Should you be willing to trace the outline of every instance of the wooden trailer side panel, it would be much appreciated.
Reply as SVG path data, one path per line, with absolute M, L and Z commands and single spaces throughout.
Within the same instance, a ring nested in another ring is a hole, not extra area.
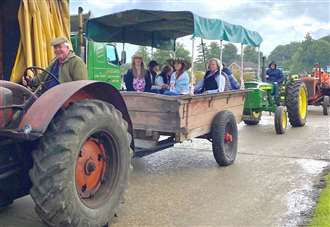
M 210 132 L 212 123 L 215 116 L 220 112 L 226 110 L 231 111 L 235 116 L 237 123 L 241 122 L 243 110 L 244 95 L 243 97 L 241 94 L 231 95 L 224 94 L 219 96 L 213 96 L 208 98 L 202 99 L 192 99 L 190 103 L 185 104 L 186 108 L 184 119 L 182 121 L 184 127 L 180 136 L 180 141 L 193 138 L 207 134 Z
M 176 99 L 157 98 L 157 95 L 153 94 L 144 93 L 122 92 L 126 104 L 135 130 L 158 131 L 158 132 L 175 133 L 180 130 L 180 116 L 179 112 L 180 106 Z

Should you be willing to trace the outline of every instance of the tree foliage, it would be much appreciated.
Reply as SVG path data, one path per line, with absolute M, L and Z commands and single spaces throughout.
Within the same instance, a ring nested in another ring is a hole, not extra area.
M 295 74 L 309 72 L 311 71 L 315 63 L 320 63 L 323 68 L 330 63 L 330 36 L 324 37 L 318 40 L 314 40 L 309 33 L 307 33 L 303 42 L 293 42 L 289 44 L 277 46 L 271 53 L 269 56 L 268 61 L 275 61 L 277 64 L 289 69 L 291 74 Z
M 168 59 L 171 59 L 175 57 L 179 58 L 183 58 L 188 61 L 191 62 L 191 53 L 186 49 L 185 49 L 183 44 L 178 42 L 176 45 L 175 55 L 174 56 L 174 52 L 170 50 L 166 50 L 156 49 L 156 51 L 154 53 L 153 60 L 156 60 L 160 65 L 164 65 Z
M 237 53 L 238 51 L 236 46 L 230 43 L 226 44 L 225 43 L 223 50 L 223 62 L 226 64 L 230 64 L 236 60 L 238 56 Z

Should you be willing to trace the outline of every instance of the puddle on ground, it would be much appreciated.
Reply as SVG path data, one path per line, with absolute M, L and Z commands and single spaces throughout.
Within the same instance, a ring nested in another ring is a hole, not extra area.
M 285 199 L 287 204 L 287 212 L 285 216 L 281 222 L 282 222 L 281 226 L 289 227 L 293 227 L 300 226 L 305 224 L 304 222 L 309 215 L 311 214 L 312 210 L 315 205 L 320 190 L 313 186 L 317 183 L 313 181 L 314 177 L 321 174 L 325 167 L 330 166 L 329 162 L 322 161 L 301 159 L 302 160 L 295 160 L 295 164 L 296 163 L 301 167 L 302 173 L 299 181 L 294 184 L 295 189 L 291 190 L 287 195 Z

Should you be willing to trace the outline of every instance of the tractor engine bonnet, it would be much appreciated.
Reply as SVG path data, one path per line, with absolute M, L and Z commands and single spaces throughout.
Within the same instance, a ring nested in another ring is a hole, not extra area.
M 12 108 L 3 108 L 12 105 L 13 105 L 13 94 L 11 90 L 7 88 L 4 87 L 0 87 L 0 128 L 2 128 L 6 127 L 9 122 L 11 121 L 13 114 L 13 112 Z

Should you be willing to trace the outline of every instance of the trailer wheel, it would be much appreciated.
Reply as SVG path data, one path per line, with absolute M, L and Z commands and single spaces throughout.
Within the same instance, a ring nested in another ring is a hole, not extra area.
M 212 145 L 214 157 L 217 162 L 220 166 L 227 166 L 233 164 L 236 158 L 237 152 L 237 141 L 238 137 L 237 126 L 236 122 L 235 117 L 231 112 L 227 111 L 220 112 L 214 117 L 211 131 Z
M 54 118 L 40 142 L 39 146 L 33 153 L 33 167 L 29 173 L 33 184 L 31 191 L 31 195 L 36 205 L 36 211 L 42 220 L 49 226 L 103 226 L 109 224 L 117 209 L 124 192 L 127 186 L 131 160 L 130 137 L 127 131 L 127 123 L 123 119 L 121 113 L 113 106 L 100 100 L 83 100 L 72 104 L 67 110 L 60 111 Z
M 285 107 L 279 106 L 276 109 L 274 118 L 274 122 L 276 134 L 284 134 L 286 130 L 287 126 L 287 114 L 284 108 Z
M 286 91 L 286 105 L 288 113 L 288 115 L 290 123 L 293 127 L 297 127 L 304 126 L 306 122 L 307 114 L 307 92 L 306 85 L 301 81 L 295 81 L 293 82 L 287 86 Z
M 324 96 L 322 104 L 323 111 L 323 115 L 328 115 L 330 103 L 330 97 L 328 96 Z

